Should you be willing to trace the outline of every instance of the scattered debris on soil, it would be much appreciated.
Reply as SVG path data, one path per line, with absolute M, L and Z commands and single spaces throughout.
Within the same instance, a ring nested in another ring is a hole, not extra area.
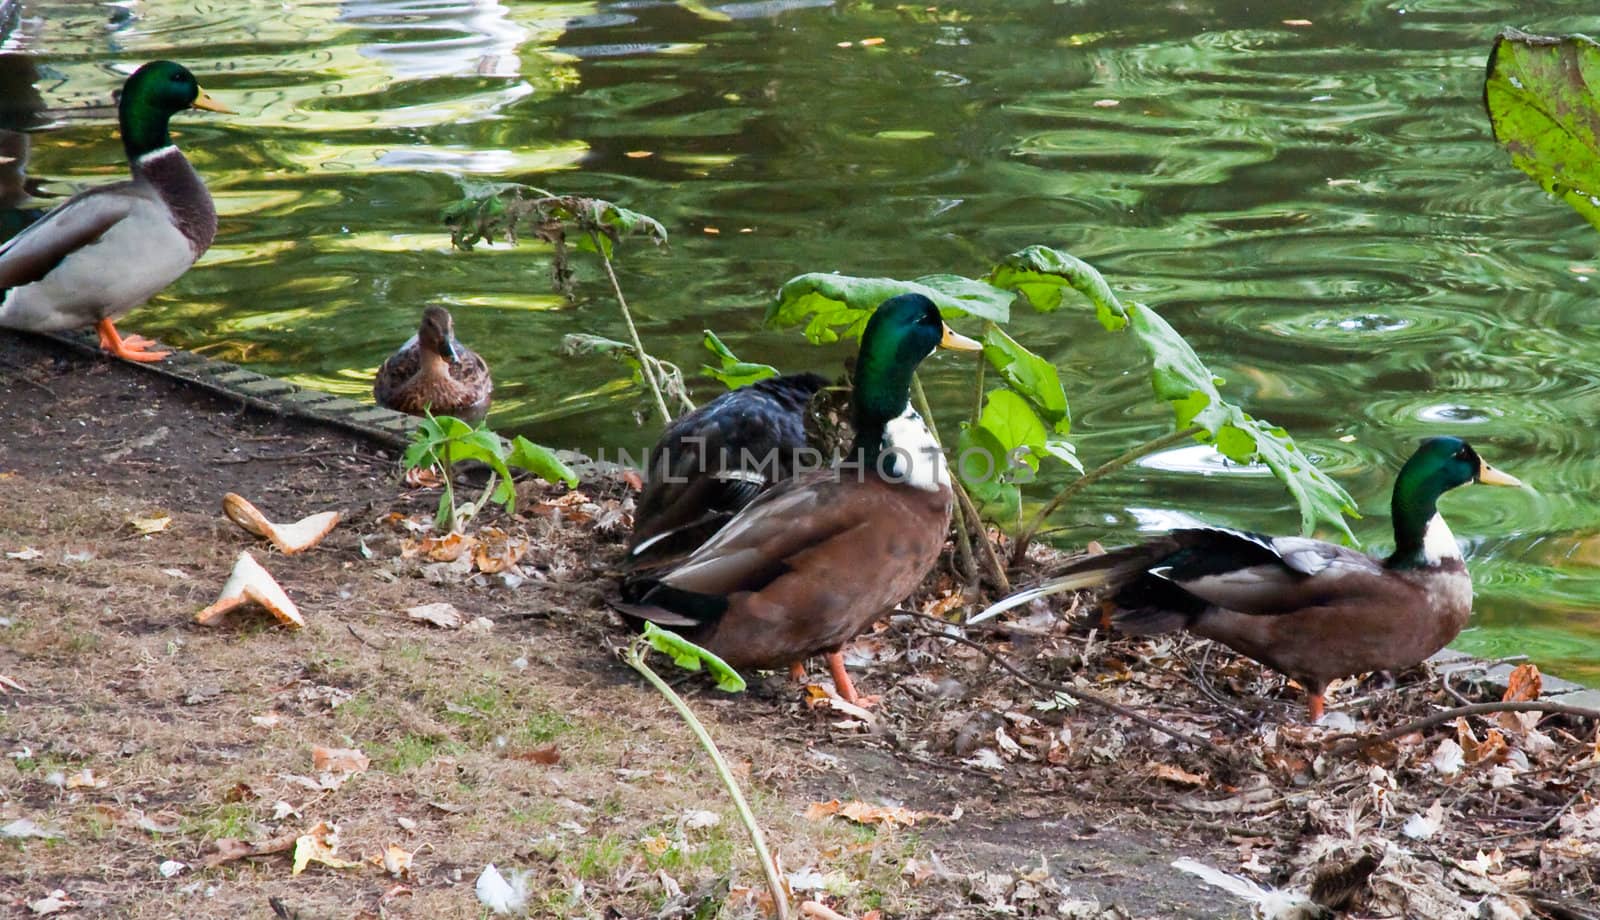
M 515 515 L 488 511 L 462 535 L 432 529 L 437 490 L 403 487 L 395 458 L 348 436 L 245 410 L 100 358 L 63 356 L 27 336 L 0 335 L 0 467 L 0 911 L 22 916 L 480 917 L 498 907 L 540 917 L 761 917 L 766 890 L 738 823 L 692 741 L 663 702 L 609 652 L 624 636 L 605 604 L 638 482 L 591 469 L 578 489 L 522 482 Z M 1211 917 L 1268 916 L 1593 917 L 1600 898 L 1600 736 L 1595 722 L 1544 705 L 1535 669 L 1519 668 L 1509 689 L 1425 670 L 1335 688 L 1326 725 L 1304 726 L 1298 696 L 1257 665 L 1196 639 L 1111 637 L 1045 606 L 967 632 L 949 622 L 963 608 L 963 587 L 944 574 L 846 652 L 863 691 L 882 697 L 870 710 L 841 707 L 822 685 L 802 689 L 776 674 L 735 698 L 683 681 L 752 798 L 803 917 Z M 191 624 L 247 549 L 298 602 L 306 627 L 292 632 L 265 618 L 232 618 L 209 630 Z M 344 519 L 315 549 L 289 556 L 232 526 L 214 510 L 226 491 L 251 496 L 274 515 L 340 507 Z M 164 526 L 107 529 L 104 522 L 164 519 Z

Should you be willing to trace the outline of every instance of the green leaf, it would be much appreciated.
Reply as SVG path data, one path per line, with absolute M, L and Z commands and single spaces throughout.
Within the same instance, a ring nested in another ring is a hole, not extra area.
M 718 688 L 729 693 L 741 692 L 747 687 L 744 679 L 720 657 L 673 632 L 662 629 L 653 623 L 645 622 L 642 634 L 652 647 L 668 656 L 680 667 L 686 670 L 697 672 L 704 667 L 715 680 Z
M 1047 247 L 1034 245 L 1009 255 L 991 271 L 985 280 L 999 288 L 1017 291 L 1039 312 L 1051 312 L 1062 304 L 1065 291 L 1069 288 L 1079 291 L 1096 306 L 1098 320 L 1108 331 L 1117 331 L 1127 324 L 1127 312 L 1100 273 L 1087 263 L 1067 253 Z
M 992 433 L 976 426 L 964 425 L 957 439 L 956 474 L 985 519 L 1013 527 L 1021 512 L 1021 487 L 1007 475 L 1009 464 L 1008 453 L 998 442 Z
M 1216 388 L 1221 378 L 1214 378 L 1186 341 L 1149 307 L 1134 303 L 1130 312 L 1132 331 L 1153 357 L 1152 383 L 1157 395 L 1173 404 L 1178 428 L 1201 425 L 1218 451 L 1238 463 L 1265 463 L 1294 497 L 1300 509 L 1303 532 L 1309 533 L 1319 520 L 1338 528 L 1350 542 L 1356 542 L 1344 515 L 1360 517 L 1352 497 L 1305 456 L 1284 429 L 1255 419 L 1224 399 Z
M 1076 290 L 1094 304 L 1101 325 L 1112 331 L 1128 329 L 1152 359 L 1151 383 L 1157 397 L 1171 404 L 1179 430 L 1196 424 L 1204 430 L 1200 440 L 1210 442 L 1227 457 L 1241 463 L 1265 463 L 1297 501 L 1301 514 L 1303 532 L 1310 532 L 1320 520 L 1340 530 L 1350 542 L 1355 542 L 1344 515 L 1359 516 L 1350 494 L 1309 461 L 1284 430 L 1255 419 L 1224 399 L 1217 388 L 1220 383 L 1186 341 L 1156 311 L 1142 304 L 1121 302 L 1098 271 L 1075 256 L 1045 247 L 1033 246 L 1008 256 L 988 277 L 997 286 L 1018 289 L 1039 309 L 1056 309 L 1066 289 Z
M 511 439 L 509 452 L 506 457 L 506 463 L 533 473 L 549 483 L 562 482 L 570 488 L 578 486 L 579 477 L 550 449 L 535 443 L 519 435 Z
M 983 410 L 976 427 L 992 436 L 1003 452 L 1003 456 L 1015 458 L 1029 464 L 1030 468 L 1036 470 L 1038 465 L 1037 454 L 1042 453 L 1050 433 L 1046 425 L 1025 399 L 1010 390 L 999 389 L 988 392 Z
M 777 369 L 769 365 L 740 361 L 712 330 L 704 330 L 702 344 L 719 362 L 719 368 L 704 364 L 701 369 L 703 374 L 718 380 L 731 389 L 743 386 L 778 375 Z
M 571 333 L 563 336 L 560 348 L 562 355 L 577 356 L 596 354 L 604 354 L 631 368 L 633 383 L 644 385 L 642 366 L 636 351 L 631 344 L 596 335 L 584 333 Z
M 1008 322 L 1013 294 L 976 280 L 954 275 L 931 275 L 911 281 L 882 278 L 862 278 L 829 273 L 811 273 L 798 276 L 785 283 L 764 318 L 767 324 L 781 328 L 804 326 L 807 339 L 819 344 L 836 341 L 840 338 L 859 338 L 869 316 L 886 299 L 904 293 L 920 293 L 932 300 L 945 318 L 973 315 L 1000 323 Z
M 1600 229 L 1600 97 L 1600 44 L 1583 35 L 1539 36 L 1508 28 L 1497 37 L 1490 58 L 1484 93 L 1485 104 L 1496 140 L 1509 151 L 1513 164 L 1534 179 L 1546 192 L 1563 200 L 1594 226 Z
M 1066 394 L 1056 367 L 1048 361 L 1022 346 L 998 327 L 990 326 L 984 337 L 984 356 L 1011 388 L 1031 402 L 1040 415 L 1060 434 L 1066 434 L 1070 429 L 1070 417 Z
M 1086 472 L 1083 465 L 1077 456 L 1075 446 L 1065 439 L 1057 436 L 1052 436 L 1046 439 L 1044 447 L 1046 454 L 1073 468 L 1081 475 Z

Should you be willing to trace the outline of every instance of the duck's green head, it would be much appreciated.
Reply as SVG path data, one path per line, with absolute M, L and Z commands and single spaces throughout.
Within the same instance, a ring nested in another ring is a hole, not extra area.
M 130 161 L 142 155 L 171 144 L 168 128 L 169 119 L 173 114 L 191 107 L 226 113 L 230 111 L 202 91 L 192 73 L 182 65 L 169 61 L 153 61 L 142 66 L 125 81 L 119 100 L 119 124 Z
M 920 294 L 902 294 L 884 301 L 870 317 L 863 332 L 854 376 L 853 419 L 858 434 L 881 432 L 886 424 L 903 413 L 908 405 L 912 374 L 920 363 L 939 347 L 965 351 L 981 351 L 981 344 L 949 329 L 932 300 Z
M 1466 441 L 1456 437 L 1442 436 L 1425 439 L 1399 471 L 1394 488 L 1391 509 L 1396 538 L 1396 551 L 1391 561 L 1402 564 L 1425 559 L 1424 544 L 1428 525 L 1437 512 L 1437 499 L 1447 491 L 1471 483 L 1521 487 L 1521 481 L 1487 464 Z

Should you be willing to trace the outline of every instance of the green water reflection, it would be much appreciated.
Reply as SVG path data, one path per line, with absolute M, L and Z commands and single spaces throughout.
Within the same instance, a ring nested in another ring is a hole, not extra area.
M 178 138 L 213 187 L 223 219 L 218 243 L 202 263 L 128 327 L 333 391 L 365 396 L 373 369 L 431 300 L 453 307 L 461 335 L 496 368 L 496 426 L 569 447 L 640 447 L 655 436 L 615 365 L 562 360 L 555 346 L 568 331 L 622 336 L 599 273 L 582 266 L 577 306 L 556 297 L 537 247 L 452 253 L 435 217 L 463 176 L 517 180 L 615 199 L 661 218 L 675 237 L 670 250 L 628 249 L 620 269 L 649 339 L 667 358 L 697 367 L 699 330 L 713 327 L 743 356 L 788 367 L 833 370 L 843 355 L 760 329 L 761 311 L 781 280 L 810 269 L 908 276 L 937 271 L 982 272 L 998 255 L 1040 241 L 1092 260 L 1120 289 L 1158 306 L 1228 380 L 1226 391 L 1251 411 L 1289 426 L 1369 511 L 1356 530 L 1376 547 L 1385 543 L 1391 470 L 1420 435 L 1460 432 L 1539 493 L 1463 490 L 1446 503 L 1482 587 L 1475 626 L 1460 644 L 1483 654 L 1527 653 L 1561 673 L 1600 680 L 1600 526 L 1593 418 L 1600 400 L 1600 327 L 1591 321 L 1600 237 L 1513 172 L 1491 141 L 1479 104 L 1484 57 L 1499 26 L 1600 32 L 1600 19 L 1560 2 L 1134 2 L 1002 0 L 900 4 L 854 0 L 532 3 L 485 0 L 352 0 L 342 3 L 93 3 L 26 2 L 3 38 L 5 127 L 36 127 L 26 173 L 34 188 L 54 195 L 124 171 L 108 95 L 134 63 L 162 55 L 186 62 L 239 115 L 182 118 Z M 1107 484 L 1061 515 L 1060 540 L 1115 539 L 1189 518 L 1289 532 L 1298 518 L 1274 482 L 1181 449 Z M 1166 429 L 1127 341 L 1105 338 L 1085 312 L 1019 318 L 1017 334 L 1066 367 L 1081 455 L 1092 463 Z M 967 403 L 958 373 L 933 361 L 931 395 L 953 412 Z

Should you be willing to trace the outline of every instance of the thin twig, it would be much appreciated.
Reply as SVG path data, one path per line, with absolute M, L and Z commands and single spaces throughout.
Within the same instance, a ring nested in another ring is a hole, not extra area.
M 916 611 L 904 611 L 918 618 L 940 624 L 940 631 L 928 630 L 927 634 L 975 649 L 1013 677 L 1028 685 L 1047 692 L 1060 693 L 1123 717 L 1201 750 L 1208 752 L 1220 762 L 1230 766 L 1235 760 L 1226 750 L 1208 740 L 1173 728 L 1100 695 L 1071 685 L 1037 678 L 1026 673 L 995 652 L 978 642 L 943 631 L 950 623 Z
M 1003 566 L 987 536 L 977 509 L 970 496 L 960 482 L 959 476 L 951 477 L 951 487 L 963 514 L 957 519 L 958 533 L 966 543 L 969 563 L 974 549 L 980 546 L 984 564 L 992 581 L 1002 596 L 1011 594 L 1011 588 Z M 922 415 L 936 441 L 943 444 L 934 421 L 920 378 L 914 374 L 912 396 L 917 409 Z M 969 570 L 976 577 L 975 567 Z
M 1487 702 L 1457 707 L 1409 722 L 1376 735 L 1360 736 L 1349 734 L 1335 736 L 1327 740 L 1340 742 L 1328 750 L 1330 756 L 1341 756 L 1379 744 L 1462 717 L 1501 712 L 1538 712 L 1569 715 L 1600 722 L 1600 710 L 1548 701 L 1529 701 Z
M 1070 498 L 1100 479 L 1142 457 L 1191 438 L 1204 430 L 1201 426 L 1193 425 L 1187 428 L 1138 445 L 1087 473 L 1058 492 L 1037 514 L 1016 541 L 1012 552 L 1011 565 L 1020 565 L 1033 538 L 1048 517 Z
M 667 407 L 661 388 L 651 367 L 610 259 L 606 254 L 597 232 L 591 228 L 588 232 L 601 261 L 619 304 L 632 345 L 640 359 L 641 373 L 650 389 L 656 405 L 664 424 L 670 423 L 673 417 Z
M 962 576 L 973 583 L 980 577 L 974 556 L 972 536 L 967 525 L 964 507 L 960 507 L 951 519 L 955 529 L 955 542 L 958 567 Z M 913 403 L 937 443 L 942 444 L 934 419 L 919 377 L 913 372 L 911 394 Z M 952 492 L 959 495 L 964 491 L 956 478 L 951 478 Z

